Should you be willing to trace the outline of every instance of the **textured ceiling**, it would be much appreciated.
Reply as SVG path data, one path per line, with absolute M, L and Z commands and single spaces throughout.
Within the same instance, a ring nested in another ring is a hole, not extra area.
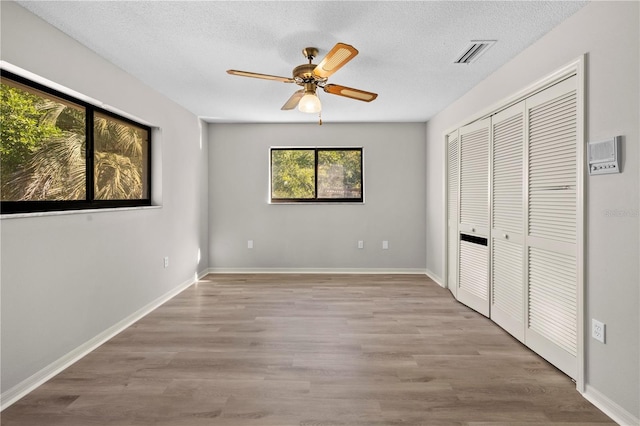
M 318 92 L 323 105 L 323 120 L 327 122 L 423 122 L 447 106 L 554 27 L 587 3 L 574 1 L 510 2 L 406 1 L 402 2 L 360 1 L 257 2 L 237 1 L 18 1 L 21 5 L 105 58 L 209 122 L 312 122 L 318 117 L 297 111 L 280 111 L 281 106 L 299 86 L 278 82 L 226 75 L 227 68 L 289 77 L 294 66 L 305 63 L 301 50 L 308 45 L 320 48 L 319 61 L 336 42 L 351 44 L 359 50 L 359 55 L 332 76 L 328 82 L 379 93 L 378 100 L 367 103 Z M 476 63 L 466 65 L 452 63 L 470 41 L 476 39 L 498 40 Z

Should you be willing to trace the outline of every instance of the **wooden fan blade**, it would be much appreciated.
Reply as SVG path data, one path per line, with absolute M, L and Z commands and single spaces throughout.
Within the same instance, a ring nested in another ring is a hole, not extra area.
M 298 104 L 300 100 L 304 95 L 306 90 L 302 89 L 295 92 L 294 93 L 287 101 L 282 107 L 281 110 L 290 110 L 295 108 Z
M 256 78 L 270 80 L 279 81 L 287 83 L 293 83 L 294 81 L 292 78 L 262 74 L 244 71 L 234 70 L 227 70 L 228 74 L 239 76 Z
M 342 96 L 350 98 L 367 102 L 370 102 L 376 99 L 378 95 L 374 93 L 361 90 L 338 85 L 330 84 L 324 85 L 324 91 L 331 94 Z
M 328 53 L 324 58 L 316 67 L 313 72 L 317 76 L 325 78 L 330 76 L 352 59 L 358 54 L 358 50 L 352 46 L 342 43 L 337 43 Z

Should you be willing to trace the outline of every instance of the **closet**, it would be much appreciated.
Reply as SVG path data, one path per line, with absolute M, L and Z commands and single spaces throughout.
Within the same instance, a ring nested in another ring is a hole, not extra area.
M 582 158 L 583 152 L 582 111 L 582 97 L 578 87 L 579 79 L 575 72 L 561 76 L 482 117 L 445 135 L 447 170 L 447 238 L 447 285 L 456 299 L 489 318 L 519 340 L 573 378 L 578 375 L 579 290 L 582 277 L 580 272 L 582 252 L 578 243 L 582 241 Z

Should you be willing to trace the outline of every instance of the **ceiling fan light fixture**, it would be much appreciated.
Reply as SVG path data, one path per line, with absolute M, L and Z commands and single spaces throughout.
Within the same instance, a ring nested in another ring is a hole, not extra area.
M 307 91 L 303 97 L 299 100 L 298 108 L 301 112 L 310 113 L 319 113 L 321 110 L 321 103 L 319 99 L 316 94 L 312 91 Z

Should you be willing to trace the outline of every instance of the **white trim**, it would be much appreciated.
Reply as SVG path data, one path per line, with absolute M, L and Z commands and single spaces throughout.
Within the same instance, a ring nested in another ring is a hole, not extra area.
M 444 135 L 443 163 L 443 171 L 442 180 L 443 184 L 442 188 L 443 192 L 443 199 L 442 208 L 444 224 L 443 222 L 444 237 L 442 242 L 443 264 L 443 273 L 445 288 L 449 288 L 450 279 L 449 274 L 449 213 L 448 209 L 449 201 L 449 182 L 448 178 L 449 174 L 449 141 L 448 136 L 452 133 L 450 132 Z M 458 166 L 459 164 L 459 148 L 458 150 Z M 458 188 L 458 202 L 459 200 L 459 186 Z M 458 218 L 456 218 L 456 226 L 458 222 Z M 459 202 L 458 204 L 458 213 L 459 211 Z M 429 239 L 429 235 L 427 235 L 427 240 Z M 459 138 L 458 140 L 458 148 L 459 146 Z
M 195 283 L 197 279 L 204 277 L 208 272 L 204 271 L 192 278 L 180 284 L 176 287 L 115 324 L 79 346 L 21 382 L 4 392 L 0 396 L 0 411 L 4 410 L 32 391 L 82 358 L 109 340 L 145 316 Z
M 585 237 L 587 232 L 585 219 L 586 205 L 585 201 L 586 197 L 585 170 L 586 130 L 587 90 L 585 74 L 585 56 L 581 56 L 574 63 L 576 74 L 576 104 L 578 108 L 576 117 L 577 165 L 576 188 L 576 241 L 577 281 L 576 286 L 577 292 L 576 296 L 577 310 L 577 362 L 576 387 L 579 392 L 584 392 L 586 384 L 585 375 L 586 366 L 585 353 L 585 332 L 591 328 L 585 325 L 585 311 L 586 304 L 585 295 L 586 291 L 585 286 L 586 267 L 585 256 Z
M 209 268 L 207 272 L 213 274 L 382 274 L 410 274 L 427 275 L 426 270 L 419 268 L 400 268 L 396 269 L 388 268 Z
M 446 288 L 445 283 L 444 285 L 444 280 L 432 271 L 431 270 L 427 268 L 425 271 L 425 275 L 441 287 Z
M 4 214 L 0 215 L 0 220 L 23 218 L 29 218 L 51 216 L 57 216 L 79 214 L 90 214 L 110 212 L 115 212 L 139 210 L 161 209 L 162 205 L 153 205 L 151 206 L 121 207 L 117 208 L 91 209 L 64 210 L 60 211 L 55 211 L 33 212 L 26 213 Z
M 582 392 L 582 396 L 590 402 L 617 423 L 623 426 L 632 426 L 640 424 L 640 419 L 629 412 L 597 390 L 589 385 L 585 385 L 585 392 Z

